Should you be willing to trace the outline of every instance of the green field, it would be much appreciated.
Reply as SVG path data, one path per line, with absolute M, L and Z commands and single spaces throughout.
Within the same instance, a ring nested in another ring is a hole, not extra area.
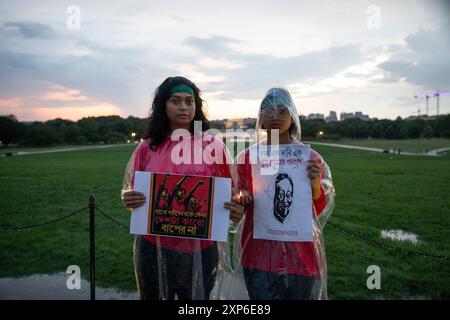
M 330 221 L 379 240 L 382 229 L 400 229 L 417 234 L 420 242 L 416 245 L 383 240 L 386 244 L 394 244 L 404 248 L 442 255 L 450 255 L 450 159 L 446 157 L 429 157 L 397 156 L 336 148 L 318 146 L 314 148 L 321 153 L 331 167 L 337 192 L 335 212 Z M 119 197 L 123 171 L 134 146 L 115 147 L 115 148 L 0 158 L 0 226 L 33 224 L 43 222 L 86 206 L 90 194 L 95 194 L 98 206 L 126 225 L 129 219 L 129 212 L 123 208 Z M 324 231 L 328 261 L 328 286 L 330 299 L 409 299 L 413 298 L 450 299 L 450 263 L 422 257 L 410 256 L 397 252 L 389 252 L 343 234 L 327 225 Z M 10 233 L 0 233 L 0 277 L 17 277 L 39 273 L 65 272 L 68 265 L 76 264 L 81 267 L 83 277 L 88 278 L 88 214 L 83 214 L 42 229 Z M 132 256 L 132 236 L 102 216 L 97 217 L 97 285 L 110 286 L 125 290 L 135 290 L 135 283 Z M 367 268 L 371 265 L 378 265 L 381 269 L 381 290 L 368 290 L 366 286 Z
M 440 138 L 433 138 L 429 139 L 402 139 L 404 140 L 396 139 L 353 139 L 355 140 L 347 139 L 343 139 L 336 141 L 327 141 L 323 140 L 323 142 L 327 142 L 348 145 L 362 146 L 367 147 L 378 148 L 388 150 L 394 148 L 399 148 L 405 152 L 409 152 L 418 153 L 427 152 L 434 149 L 439 149 L 443 148 L 450 147 L 450 139 Z

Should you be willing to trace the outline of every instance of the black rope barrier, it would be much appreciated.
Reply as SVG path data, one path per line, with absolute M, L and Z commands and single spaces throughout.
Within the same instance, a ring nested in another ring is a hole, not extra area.
M 388 251 L 399 251 L 403 253 L 408 255 L 419 256 L 436 259 L 447 262 L 450 260 L 450 257 L 447 256 L 437 255 L 416 251 L 410 250 L 395 246 L 389 245 L 377 240 L 368 237 L 357 232 L 352 231 L 330 221 L 326 222 L 335 229 L 342 233 L 354 238 L 364 241 L 378 247 L 380 247 Z
M 348 236 L 365 242 L 388 251 L 397 251 L 408 255 L 425 257 L 440 260 L 446 262 L 450 261 L 450 256 L 438 255 L 429 253 L 411 250 L 400 247 L 387 244 L 381 241 L 376 240 L 360 233 L 348 229 L 340 225 L 330 221 L 326 222 L 336 230 Z M 52 220 L 37 224 L 13 226 L 0 226 L 0 233 L 13 232 L 43 228 L 49 225 L 62 221 L 79 214 L 84 211 L 87 211 L 88 207 L 84 207 L 80 209 Z M 94 204 L 93 207 L 100 212 L 103 216 L 122 228 L 123 229 L 128 231 L 130 228 L 119 221 Z
M 42 228 L 47 226 L 64 220 L 74 216 L 82 212 L 82 211 L 87 209 L 87 206 L 76 211 L 52 220 L 37 224 L 28 225 L 14 226 L 0 226 L 0 233 L 3 232 L 13 232 L 25 230 Z
M 125 229 L 125 230 L 129 230 L 129 227 L 126 226 L 112 217 L 113 216 L 109 215 L 100 208 L 97 205 L 96 209 L 104 216 L 108 219 L 110 220 L 119 226 Z

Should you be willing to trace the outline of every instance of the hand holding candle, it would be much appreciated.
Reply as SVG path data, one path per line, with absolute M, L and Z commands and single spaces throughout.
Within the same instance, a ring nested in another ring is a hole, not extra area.
M 239 190 L 238 192 L 233 195 L 233 201 L 234 201 L 242 205 L 247 206 L 253 201 L 252 197 L 248 191 L 244 190 Z
M 231 214 L 230 215 L 231 219 L 235 222 L 239 222 L 242 218 L 245 213 L 245 206 L 251 203 L 252 202 L 252 198 L 250 194 L 246 191 L 245 190 L 241 190 L 241 191 L 235 193 L 232 197 L 232 201 L 230 202 L 225 202 L 224 207 L 225 205 L 225 208 L 229 209 Z

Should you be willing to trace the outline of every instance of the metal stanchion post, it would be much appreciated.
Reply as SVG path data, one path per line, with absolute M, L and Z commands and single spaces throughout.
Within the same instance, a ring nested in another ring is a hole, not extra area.
M 89 226 L 90 236 L 89 240 L 90 244 L 90 261 L 89 259 L 90 265 L 90 300 L 95 300 L 95 196 L 91 195 L 89 198 Z

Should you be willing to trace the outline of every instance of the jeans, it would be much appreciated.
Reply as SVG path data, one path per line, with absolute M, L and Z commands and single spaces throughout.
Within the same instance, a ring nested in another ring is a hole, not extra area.
M 162 279 L 166 289 L 165 298 L 160 295 L 160 276 L 158 268 L 157 251 L 157 247 L 142 236 L 136 236 L 134 244 L 134 258 L 135 272 L 139 296 L 141 300 L 151 300 L 166 299 L 173 300 L 176 295 L 179 300 L 188 300 L 199 299 L 208 300 L 210 293 L 214 286 L 218 261 L 218 251 L 216 243 L 198 253 L 186 253 L 168 249 L 161 248 L 161 259 L 160 263 L 165 266 L 166 272 Z M 198 270 L 193 270 L 195 254 L 201 258 L 201 269 L 199 264 Z M 202 280 L 201 278 L 194 288 L 192 282 L 194 275 L 202 275 Z
M 315 280 L 315 277 L 306 276 L 294 274 L 276 273 L 269 272 L 243 267 L 245 281 L 249 296 L 251 300 L 310 300 L 314 298 L 312 294 Z

